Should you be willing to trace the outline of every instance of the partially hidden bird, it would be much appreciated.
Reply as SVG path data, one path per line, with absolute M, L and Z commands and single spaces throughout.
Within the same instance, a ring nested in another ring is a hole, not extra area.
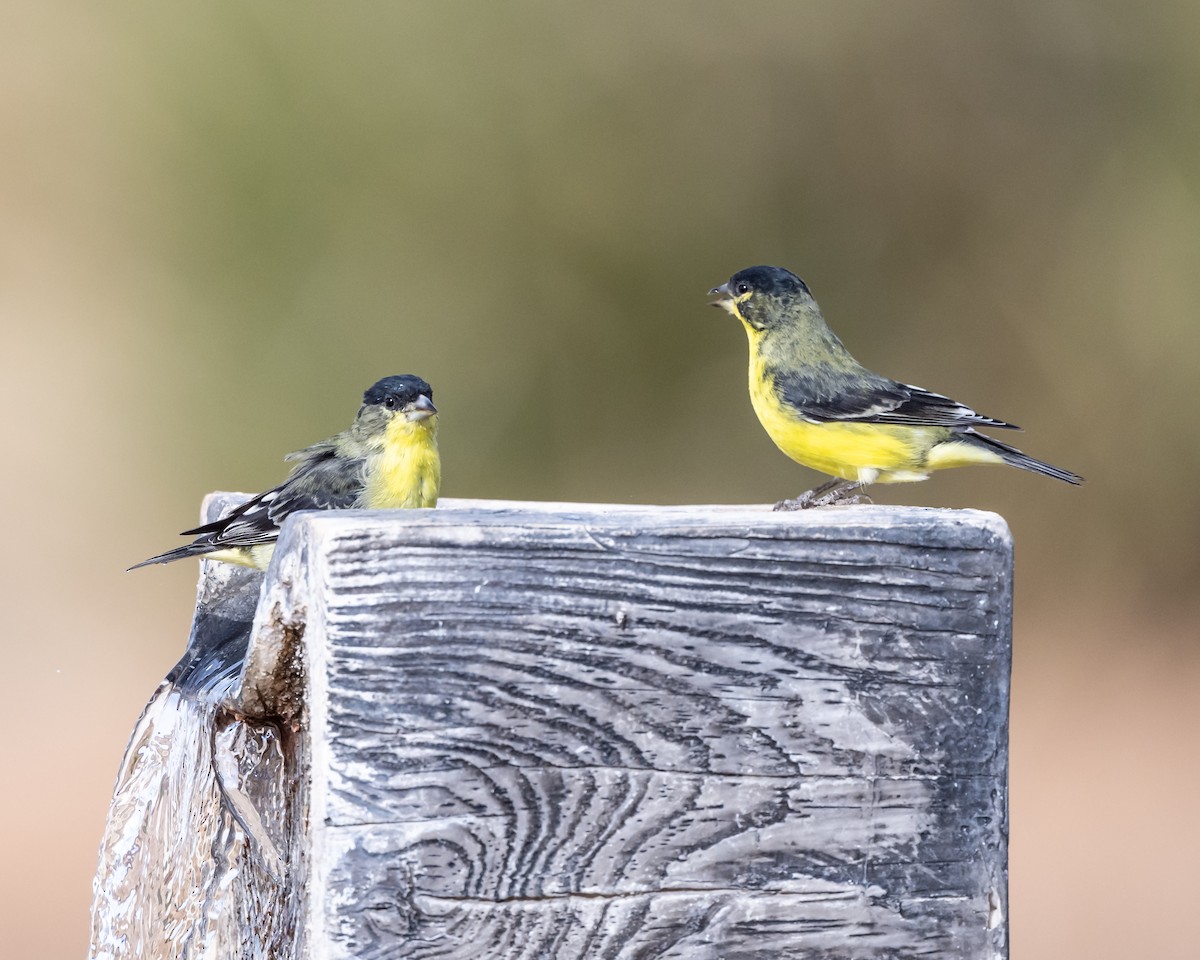
M 135 564 L 130 569 L 192 557 L 202 557 L 266 570 L 285 518 L 300 511 L 358 508 L 375 509 L 435 507 L 442 474 L 437 442 L 438 414 L 430 385 L 418 376 L 408 374 L 383 378 L 367 389 L 355 420 L 348 429 L 284 458 L 296 462 L 285 482 L 234 507 L 218 519 L 180 534 L 196 538 L 191 542 Z
M 727 282 L 709 291 L 711 305 L 722 308 L 743 323 L 749 342 L 749 388 L 752 406 L 768 435 L 787 457 L 834 478 L 800 496 L 775 504 L 780 511 L 856 501 L 858 492 L 868 484 L 921 481 L 937 470 L 976 464 L 1006 464 L 1074 484 L 1084 482 L 1079 475 L 1030 457 L 1019 450 L 980 432 L 976 428 L 1019 429 L 1012 424 L 985 416 L 945 396 L 875 374 L 858 363 L 829 328 L 806 283 L 790 271 L 775 266 L 755 266 L 737 272 Z

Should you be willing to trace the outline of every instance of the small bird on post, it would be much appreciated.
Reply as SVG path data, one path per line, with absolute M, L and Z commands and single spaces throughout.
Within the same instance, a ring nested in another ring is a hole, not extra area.
M 741 321 L 749 339 L 749 388 L 753 407 L 767 434 L 786 455 L 805 466 L 832 475 L 833 479 L 793 499 L 775 504 L 778 511 L 858 501 L 855 494 L 868 484 L 921 481 L 937 470 L 975 464 L 1007 464 L 1074 484 L 1084 482 L 1078 475 L 1035 459 L 1010 446 L 976 431 L 977 427 L 1019 429 L 1012 424 L 984 416 L 947 397 L 874 374 L 857 362 L 827 325 L 805 282 L 789 271 L 774 266 L 755 266 L 737 272 L 729 281 L 709 291 L 712 306 L 720 307 Z
M 296 463 L 286 481 L 236 507 L 217 520 L 180 534 L 197 538 L 192 542 L 135 564 L 131 569 L 196 556 L 262 569 L 267 568 L 284 518 L 299 511 L 357 508 L 374 509 L 434 507 L 437 503 L 441 474 L 437 438 L 438 417 L 429 383 L 412 374 L 382 378 L 364 393 L 362 405 L 351 428 L 284 458 Z

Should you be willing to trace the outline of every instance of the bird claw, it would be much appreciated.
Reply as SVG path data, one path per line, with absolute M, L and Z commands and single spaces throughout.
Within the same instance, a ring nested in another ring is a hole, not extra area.
M 823 491 L 819 488 L 805 492 L 795 498 L 778 501 L 773 508 L 774 512 L 794 511 L 829 506 L 853 505 L 872 502 L 869 498 L 853 489 L 839 488 L 835 488 Z
M 864 494 L 858 493 L 847 494 L 822 499 L 821 506 L 834 505 L 848 505 L 873 504 L 872 500 Z
M 817 506 L 815 499 L 808 496 L 808 494 L 802 494 L 795 498 L 782 500 L 776 503 L 773 508 L 773 512 L 780 512 L 793 511 L 807 509 Z

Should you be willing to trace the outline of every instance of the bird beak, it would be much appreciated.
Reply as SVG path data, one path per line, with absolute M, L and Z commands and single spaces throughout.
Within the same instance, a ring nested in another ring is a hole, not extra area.
M 728 305 L 732 302 L 734 298 L 727 282 L 710 290 L 709 297 L 715 296 L 717 299 L 710 301 L 710 306 L 719 307 L 728 309 Z
M 407 420 L 411 422 L 416 422 L 424 420 L 438 413 L 436 408 L 430 399 L 424 395 L 420 395 L 417 400 L 405 407 L 404 412 Z

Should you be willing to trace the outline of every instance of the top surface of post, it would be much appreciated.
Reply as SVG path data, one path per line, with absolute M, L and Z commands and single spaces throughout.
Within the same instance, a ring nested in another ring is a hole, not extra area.
M 444 499 L 437 509 L 390 511 L 341 511 L 300 513 L 286 523 L 268 579 L 270 603 L 261 605 L 243 678 L 243 707 L 252 713 L 269 711 L 286 646 L 263 606 L 278 612 L 313 602 L 311 572 L 303 568 L 310 557 L 319 557 L 326 588 L 352 567 L 385 584 L 395 571 L 389 551 L 438 547 L 519 549 L 524 545 L 561 548 L 582 554 L 677 552 L 760 563 L 764 575 L 775 564 L 814 554 L 883 582 L 877 571 L 907 566 L 925 571 L 927 583 L 893 583 L 897 593 L 925 592 L 966 584 L 978 595 L 980 576 L 999 576 L 1001 583 L 985 583 L 982 592 L 1002 605 L 1011 602 L 1012 537 L 1001 516 L 981 510 L 868 505 L 776 512 L 767 505 L 641 505 Z M 948 599 L 942 596 L 930 609 L 947 613 Z M 363 559 L 370 554 L 371 571 L 363 570 Z M 964 630 L 978 630 L 979 624 L 963 623 Z M 981 612 L 977 604 L 967 604 L 967 612 Z

